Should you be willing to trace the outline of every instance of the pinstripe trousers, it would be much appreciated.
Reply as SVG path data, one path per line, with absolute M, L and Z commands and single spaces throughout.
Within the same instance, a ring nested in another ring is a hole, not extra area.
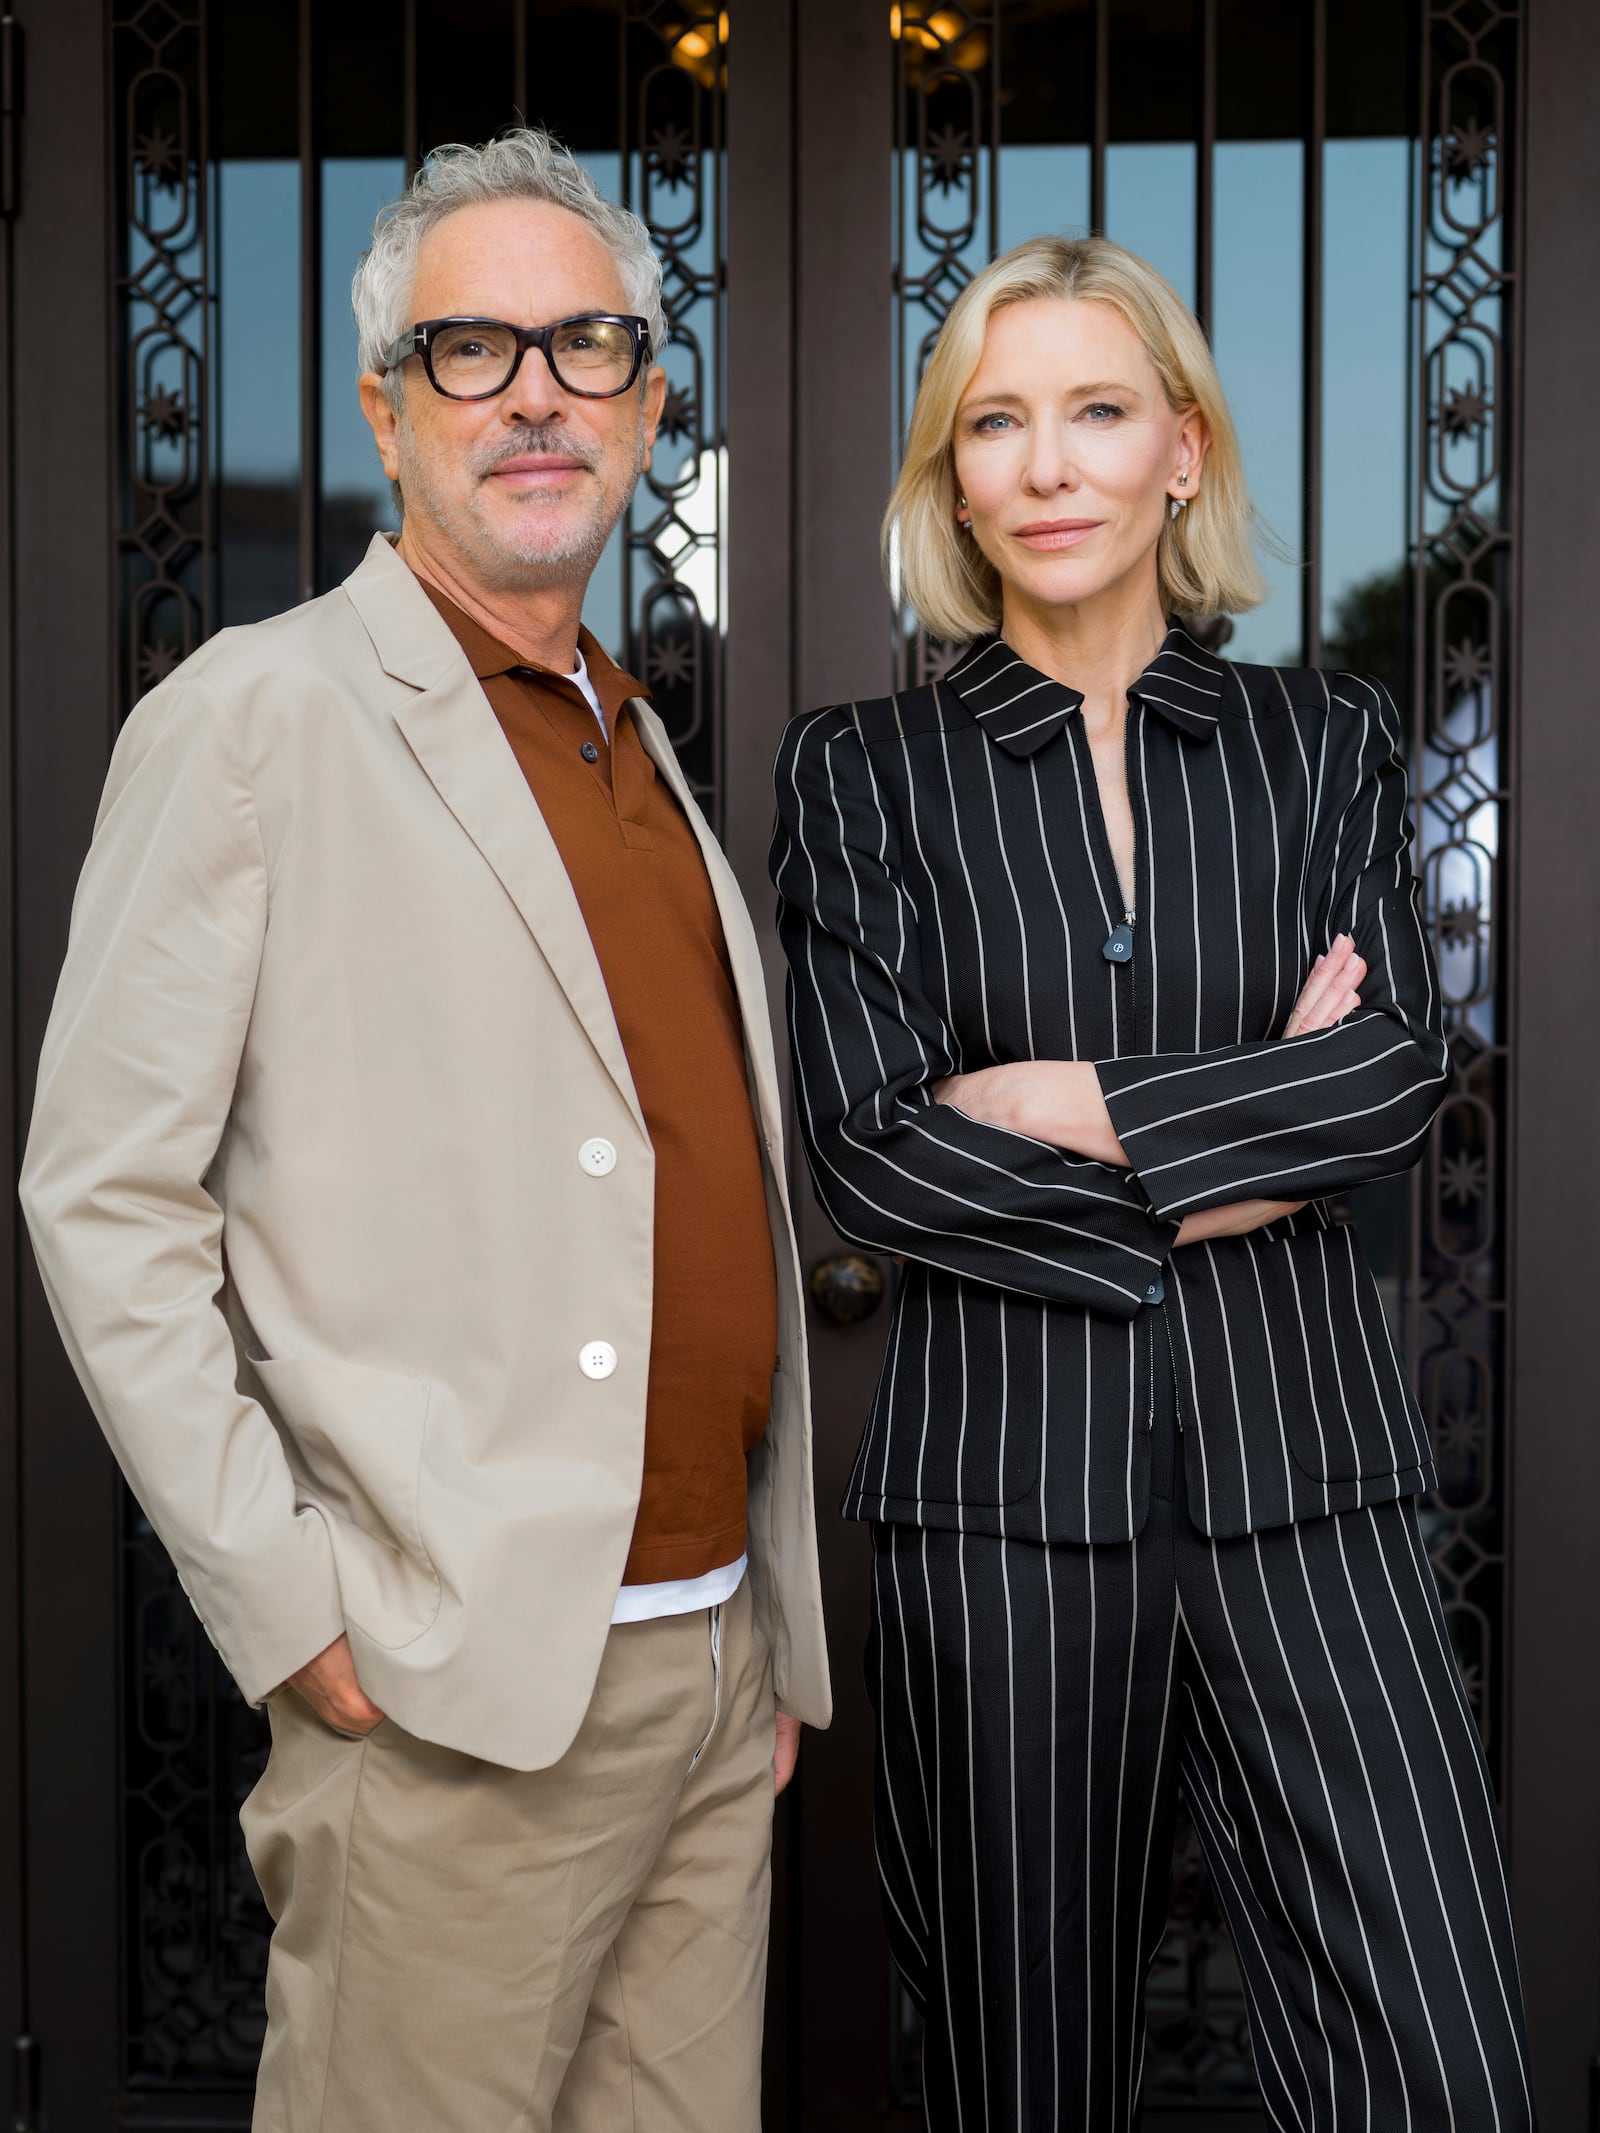
M 1534 2122 L 1507 1891 L 1487 1773 L 1450 1650 L 1413 1502 L 1388 1503 L 1217 1542 L 1188 1518 L 1170 1375 L 1155 1405 L 1153 1503 L 1143 1532 L 1122 1545 L 1047 1545 L 909 1526 L 875 1526 L 873 1628 L 866 1671 L 878 1714 L 877 1848 L 892 1949 L 927 2018 L 924 2077 L 928 2133 L 1114 2133 L 1139 2120 L 1145 1976 L 1163 1933 L 1180 1781 L 1229 1922 L 1246 1985 L 1257 2071 L 1270 2123 L 1300 2133 L 1524 2133 Z

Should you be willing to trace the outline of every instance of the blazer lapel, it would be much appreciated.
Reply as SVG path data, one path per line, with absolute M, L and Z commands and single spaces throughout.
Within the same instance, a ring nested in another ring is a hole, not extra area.
M 481 687 L 448 629 L 406 567 L 380 535 L 346 587 L 389 673 L 418 689 L 393 712 L 397 725 L 425 775 L 503 885 L 645 1137 L 649 1137 L 601 969 L 560 852 Z
M 630 707 L 647 752 L 679 800 L 700 846 L 724 931 L 752 1070 L 762 1130 L 774 1151 L 782 1147 L 781 1110 L 764 969 L 745 897 L 720 845 L 695 800 L 660 719 L 643 700 L 634 699 Z

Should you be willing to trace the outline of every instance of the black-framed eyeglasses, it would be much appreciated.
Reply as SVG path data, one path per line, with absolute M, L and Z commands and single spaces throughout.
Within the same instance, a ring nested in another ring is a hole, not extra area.
M 643 317 L 588 313 L 540 327 L 521 327 L 495 319 L 458 317 L 418 321 L 384 353 L 383 368 L 393 370 L 414 354 L 421 357 L 429 382 L 437 393 L 456 400 L 479 400 L 496 396 L 510 385 L 529 349 L 539 348 L 559 386 L 576 397 L 616 397 L 634 383 L 651 350 L 648 322 Z

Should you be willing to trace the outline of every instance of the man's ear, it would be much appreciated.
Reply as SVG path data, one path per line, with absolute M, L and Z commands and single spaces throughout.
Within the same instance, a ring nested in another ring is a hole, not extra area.
M 385 388 L 385 379 L 382 373 L 369 371 L 361 374 L 358 387 L 362 412 L 373 433 L 383 470 L 391 482 L 397 481 L 399 472 L 396 434 L 399 418 Z
M 642 466 L 648 470 L 653 460 L 653 452 L 666 396 L 666 381 L 664 369 L 654 365 L 646 374 L 642 393 L 645 442 Z

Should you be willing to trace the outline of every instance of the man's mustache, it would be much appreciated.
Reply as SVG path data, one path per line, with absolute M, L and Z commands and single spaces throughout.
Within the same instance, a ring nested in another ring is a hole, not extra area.
M 480 478 L 485 478 L 505 463 L 533 454 L 557 455 L 575 460 L 588 471 L 594 471 L 598 462 L 591 444 L 557 424 L 530 425 L 473 459 L 472 470 Z

